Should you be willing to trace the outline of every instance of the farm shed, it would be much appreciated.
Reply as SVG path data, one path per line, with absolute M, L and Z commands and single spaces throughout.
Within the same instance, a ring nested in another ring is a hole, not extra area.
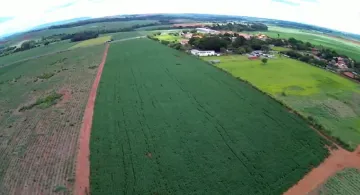
M 194 49 L 190 50 L 191 54 L 198 56 L 213 56 L 218 55 L 214 52 L 216 51 L 202 51 Z

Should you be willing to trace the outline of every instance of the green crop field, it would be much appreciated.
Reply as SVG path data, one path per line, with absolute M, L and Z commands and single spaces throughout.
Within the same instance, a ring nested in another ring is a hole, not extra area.
M 280 36 L 280 38 L 285 38 L 287 39 L 292 37 L 306 42 L 306 41 L 311 43 L 315 45 L 321 45 L 325 47 L 331 48 L 335 50 L 341 54 L 347 55 L 352 58 L 358 61 L 360 61 L 360 44 L 357 44 L 337 38 L 327 36 L 327 35 L 322 34 L 314 32 L 303 30 L 302 30 L 272 26 L 270 28 L 269 26 L 269 31 L 261 32 L 262 33 L 274 38 L 278 38 L 278 33 Z M 256 34 L 260 32 L 249 32 Z
M 354 150 L 360 142 L 360 85 L 335 74 L 299 61 L 283 57 L 279 57 L 276 59 L 270 59 L 266 65 L 263 65 L 260 60 L 249 60 L 244 56 L 223 56 L 219 57 L 206 57 L 205 60 L 219 59 L 222 63 L 215 65 L 229 72 L 233 75 L 248 81 L 265 92 L 282 101 L 305 116 L 311 116 L 328 130 L 329 130 L 332 136 L 337 137 L 348 144 Z
M 360 177 L 360 172 L 358 169 L 352 168 L 348 168 L 344 170 L 331 177 L 321 188 L 319 192 L 320 195 L 358 195 L 360 191 L 360 185 L 359 187 Z
M 15 53 L 7 56 L 0 57 L 0 67 L 5 65 L 9 64 L 26 59 L 31 58 L 42 55 L 52 53 L 58 51 L 69 49 L 71 47 L 77 43 L 70 43 L 68 40 L 60 42 L 51 44 L 47 46 L 37 47 L 38 48 L 33 48 L 29 50 L 24 51 Z
M 245 83 L 193 56 L 174 50 L 148 39 L 137 39 L 111 45 L 100 83 L 96 100 L 90 144 L 90 178 L 91 194 L 205 194 L 281 194 L 297 182 L 312 168 L 320 164 L 329 153 L 324 145 L 330 144 L 309 127 L 305 121 L 289 111 L 276 101 Z
M 144 36 L 142 35 L 138 32 L 121 32 L 117 33 L 105 34 L 108 36 L 112 36 L 110 37 L 114 40 L 119 40 L 129 38 L 141 36 Z

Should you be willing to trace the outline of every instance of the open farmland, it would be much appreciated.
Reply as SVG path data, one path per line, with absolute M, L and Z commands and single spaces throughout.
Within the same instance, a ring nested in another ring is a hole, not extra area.
M 92 39 L 82 41 L 78 43 L 72 47 L 70 48 L 72 49 L 82 47 L 86 47 L 96 45 L 104 44 L 111 39 L 111 36 L 103 36 L 99 37 Z
M 0 67 L 9 64 L 17 62 L 22 60 L 34 58 L 41 55 L 48 54 L 63 50 L 67 50 L 77 43 L 72 43 L 67 40 L 56 43 L 51 44 L 47 46 L 45 46 L 33 48 L 29 50 L 24 51 L 11 54 L 6 56 L 0 57 Z
M 105 35 L 112 36 L 110 37 L 114 40 L 118 40 L 130 38 L 141 36 L 144 36 L 138 32 L 133 31 L 131 32 L 123 32 L 115 33 L 107 34 Z
M 279 57 L 276 59 L 270 59 L 266 65 L 262 65 L 261 60 L 249 60 L 244 56 L 223 56 L 219 57 L 212 57 L 204 58 L 205 60 L 220 59 L 222 63 L 215 65 L 229 72 L 233 75 L 248 81 L 265 92 L 282 101 L 306 117 L 311 116 L 316 122 L 321 124 L 326 129 L 330 135 L 339 138 L 353 149 L 360 144 L 360 88 L 359 84 L 322 69 L 291 59 L 283 57 Z
M 358 169 L 352 168 L 347 168 L 332 177 L 319 189 L 318 188 L 319 195 L 358 195 L 360 191 L 360 185 L 359 187 L 360 177 L 360 172 Z
M 305 42 L 309 42 L 315 45 L 321 45 L 325 47 L 331 48 L 338 52 L 338 53 L 346 55 L 360 62 L 360 44 L 357 44 L 350 41 L 338 38 L 332 37 L 322 34 L 310 31 L 296 29 L 271 26 L 268 31 L 260 32 L 274 38 L 278 38 L 278 34 L 281 36 L 279 37 L 287 39 L 292 37 Z M 253 31 L 249 33 L 254 33 Z
M 64 33 L 68 34 L 86 31 L 95 31 L 107 29 L 115 29 L 128 28 L 136 25 L 140 25 L 157 23 L 159 21 L 155 20 L 134 20 L 130 21 L 109 22 L 93 23 L 80 26 L 68 28 L 50 29 L 43 30 L 20 35 L 18 36 L 13 36 L 11 40 L 11 42 L 16 41 L 18 42 L 24 39 L 22 38 L 25 36 L 29 37 L 29 39 L 36 39 L 38 38 L 50 36 L 56 34 Z
M 90 146 L 90 178 L 91 194 L 252 194 L 281 194 L 303 177 L 311 168 L 318 165 L 329 153 L 325 147 L 328 143 L 308 126 L 306 122 L 266 95 L 201 60 L 146 39 L 138 39 L 117 43 L 111 45 L 101 79 L 96 100 Z
M 83 114 L 91 85 L 95 76 L 97 66 L 101 59 L 105 46 L 96 46 L 83 49 L 78 49 L 41 57 L 35 60 L 30 60 L 0 68 L 0 188 L 0 194 L 8 195 L 31 194 L 62 194 L 66 191 L 71 193 L 74 180 L 74 165 L 77 148 L 78 136 Z

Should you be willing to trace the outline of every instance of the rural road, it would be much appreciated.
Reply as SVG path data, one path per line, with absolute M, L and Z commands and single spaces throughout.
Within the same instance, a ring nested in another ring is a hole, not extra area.
M 4 68 L 3 67 L 18 63 L 23 62 L 30 60 L 35 59 L 46 56 L 55 54 L 64 52 L 72 50 L 73 49 L 65 49 L 67 50 L 62 50 L 54 52 L 48 53 L 41 55 L 31 57 L 16 61 L 8 64 L 5 64 L 1 65 L 0 63 L 0 68 Z M 110 43 L 113 43 L 125 41 L 136 39 L 143 38 L 147 37 L 145 36 L 137 36 L 139 37 L 135 37 L 123 39 L 115 40 Z

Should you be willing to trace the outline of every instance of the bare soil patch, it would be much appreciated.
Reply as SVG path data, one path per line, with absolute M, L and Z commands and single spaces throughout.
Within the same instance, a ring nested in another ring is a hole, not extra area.
M 33 194 L 39 195 L 66 194 L 72 194 L 74 185 L 75 167 L 75 163 L 79 133 L 84 110 L 91 85 L 97 73 L 87 71 L 90 63 L 100 63 L 104 45 L 91 48 L 74 50 L 42 57 L 41 59 L 30 60 L 21 65 L 17 66 L 17 69 L 7 71 L 0 79 L 9 79 L 21 74 L 24 79 L 20 79 L 17 83 L 0 91 L 0 95 L 4 101 L 0 101 L 0 111 L 3 115 L 0 122 L 0 194 L 12 195 Z M 27 78 L 34 78 L 42 72 L 53 71 L 56 67 L 47 66 L 48 62 L 58 59 L 68 57 L 69 63 L 63 66 L 67 68 L 77 67 L 72 71 L 58 73 L 56 82 L 48 80 L 41 82 L 31 82 L 26 84 Z M 19 113 L 14 111 L 41 98 L 47 98 L 49 90 L 62 94 L 56 106 L 51 106 L 45 109 L 39 107 Z M 87 57 L 78 61 L 78 56 Z M 30 66 L 33 71 L 28 71 Z
M 100 82 L 101 76 L 106 59 L 109 46 L 109 44 L 107 44 L 104 52 L 102 60 L 99 66 L 97 74 L 92 86 L 85 111 L 81 128 L 80 132 L 78 152 L 77 153 L 77 159 L 75 179 L 75 195 L 88 195 L 90 183 L 89 181 L 90 171 L 90 164 L 89 160 L 90 150 L 89 146 L 90 144 L 90 138 L 92 123 L 94 108 L 97 91 L 98 86 Z
M 360 145 L 355 152 L 350 152 L 340 148 L 330 151 L 331 155 L 319 166 L 315 168 L 294 186 L 287 191 L 284 195 L 298 195 L 311 194 L 315 193 L 314 191 L 330 177 L 339 171 L 345 168 L 356 168 L 360 169 Z

